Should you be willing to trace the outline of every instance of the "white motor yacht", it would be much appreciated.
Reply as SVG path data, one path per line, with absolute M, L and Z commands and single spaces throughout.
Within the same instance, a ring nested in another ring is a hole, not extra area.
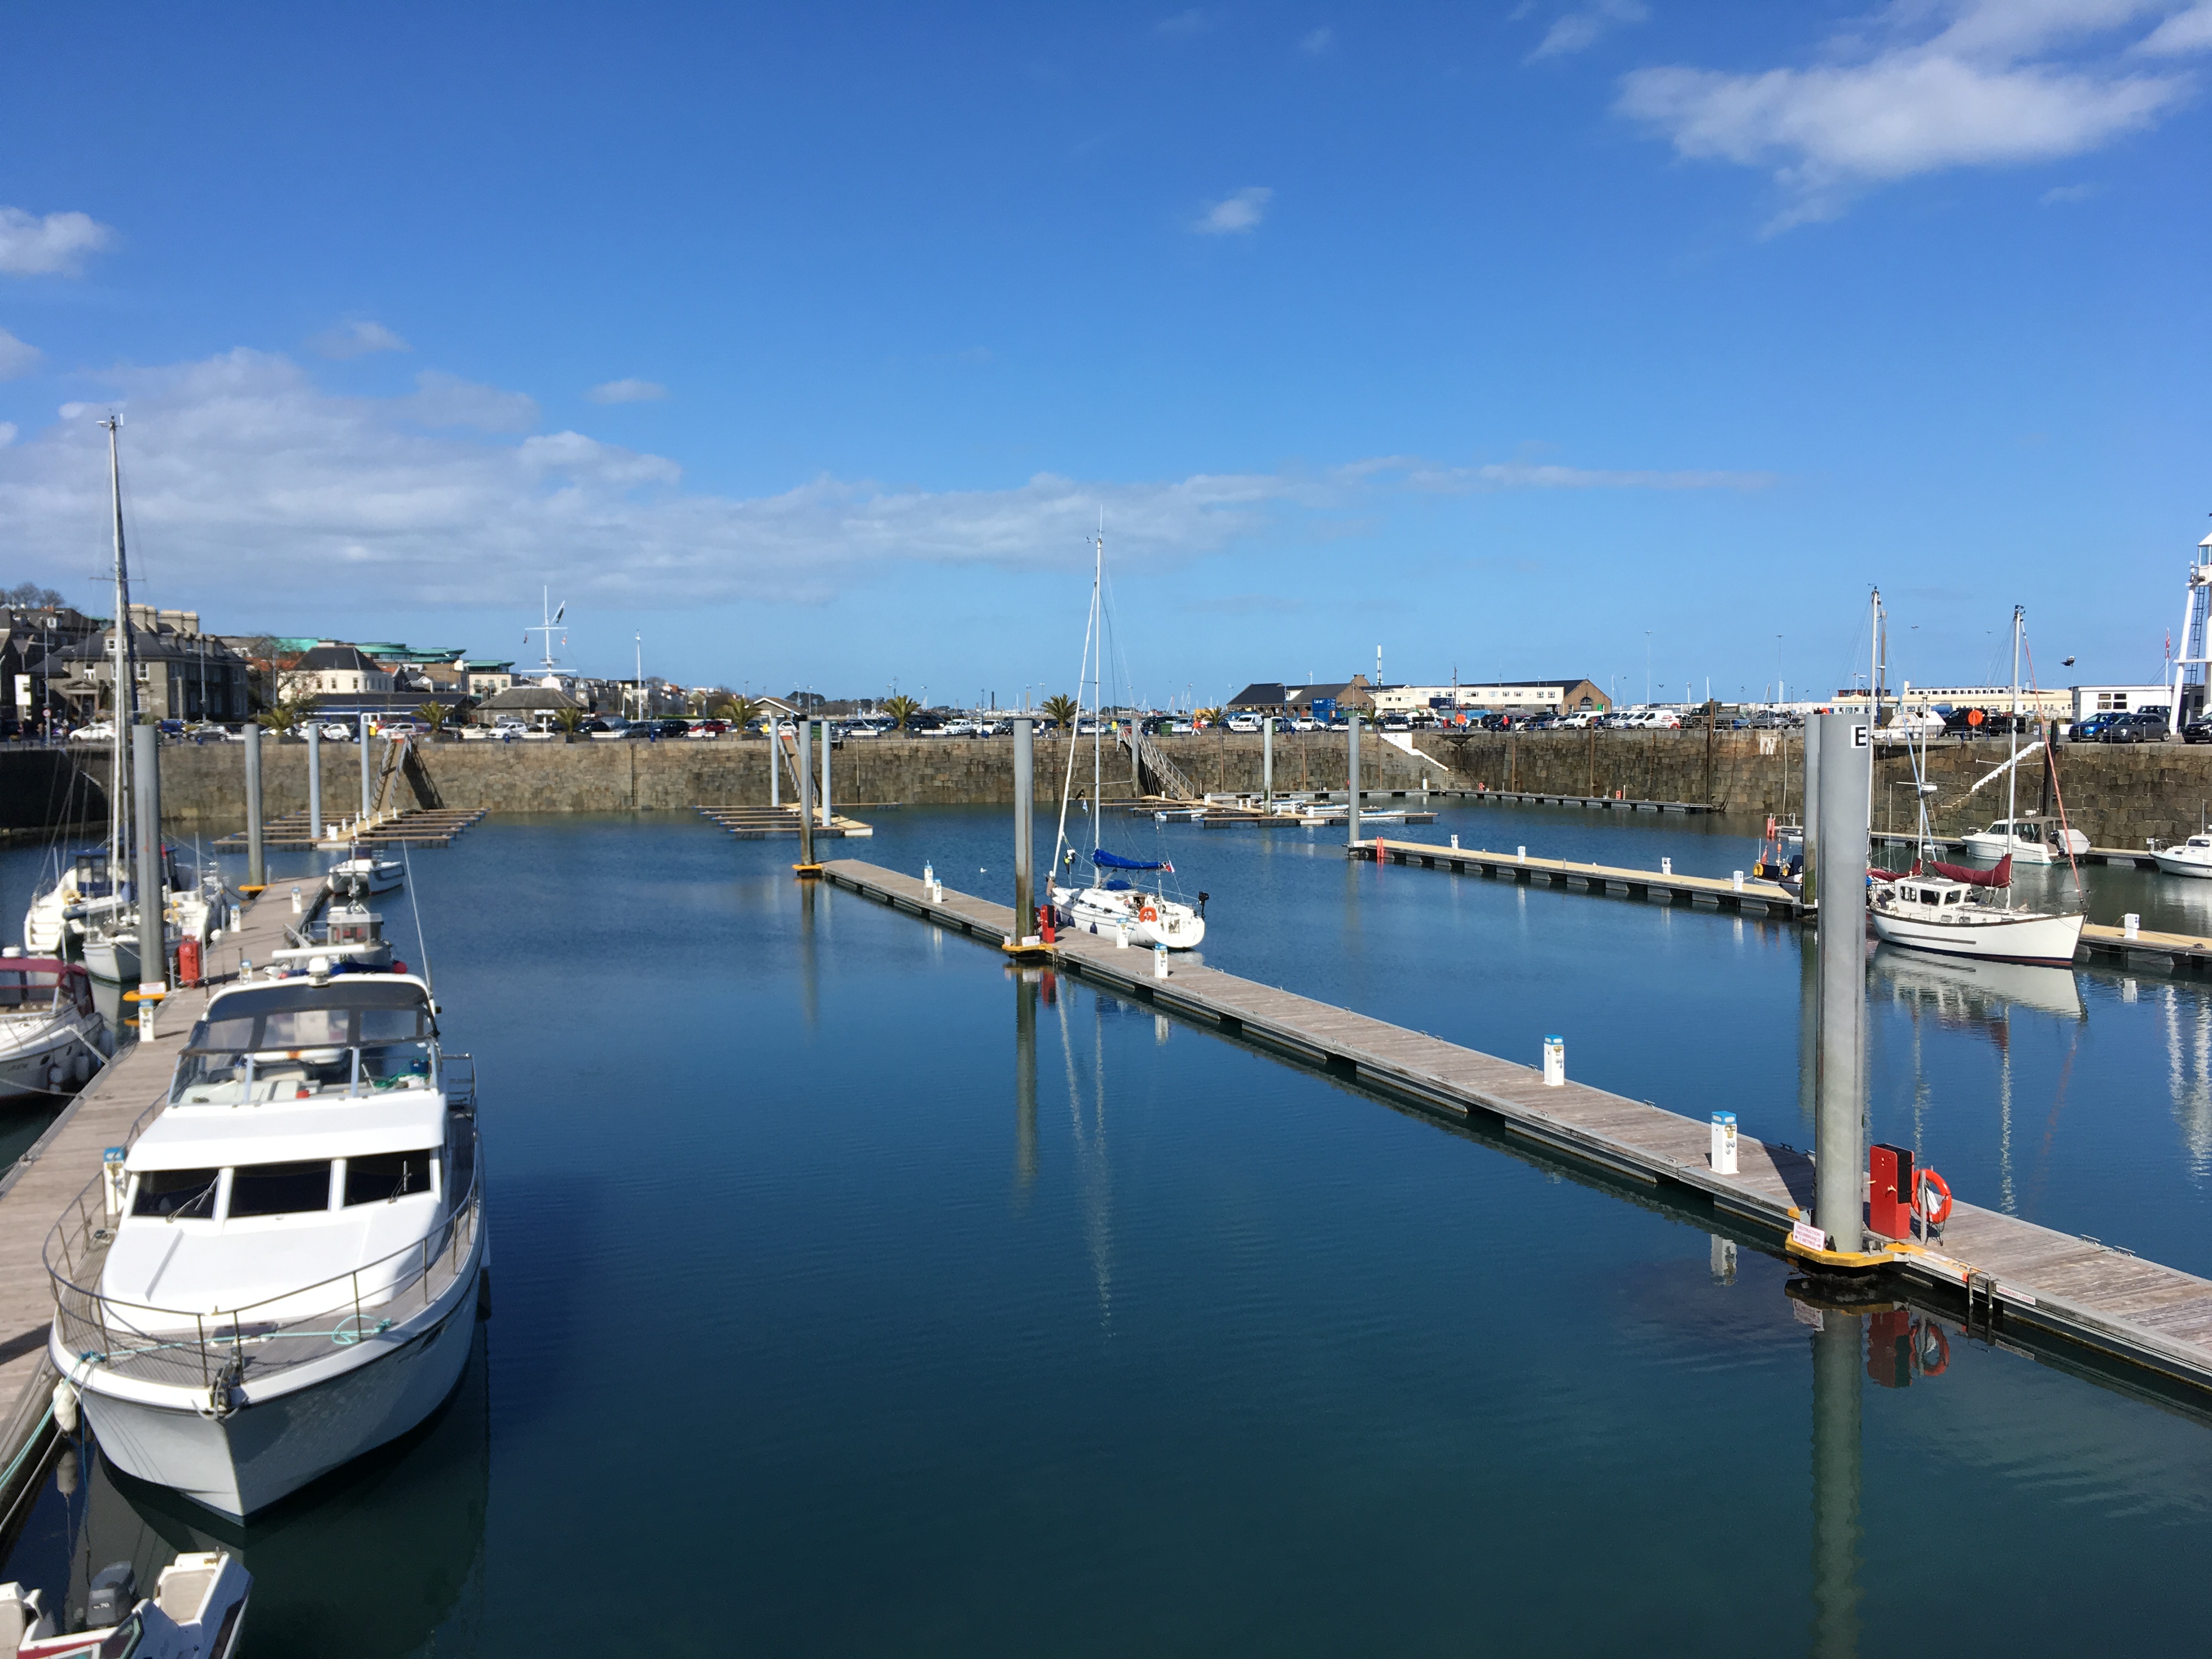
M 310 967 L 318 958 L 336 966 L 342 963 L 350 969 L 387 969 L 395 966 L 392 945 L 384 935 L 382 916 L 357 903 L 332 906 L 326 913 L 321 939 L 270 951 L 271 961 L 295 967 Z
M 236 1652 L 252 1585 L 252 1576 L 230 1552 L 181 1553 L 160 1573 L 151 1595 L 140 1598 L 132 1566 L 121 1561 L 103 1568 L 91 1578 L 81 1630 L 64 1631 L 62 1612 L 46 1608 L 41 1591 L 13 1583 L 0 1585 L 0 1652 L 24 1659 L 226 1659 Z
M 1963 838 L 1966 856 L 1993 861 L 2009 856 L 2021 864 L 2048 865 L 2067 861 L 2069 853 L 2077 857 L 2089 849 L 2091 843 L 2087 835 L 2062 825 L 2057 817 L 2046 815 L 2027 815 L 1996 820 L 1983 830 L 1970 833 Z
M 1917 866 L 1907 875 L 1873 880 L 1868 904 L 1874 932 L 1881 942 L 1932 954 L 2051 966 L 2072 966 L 2085 917 L 2009 907 L 2010 861 L 2002 860 L 1996 871 L 1986 872 L 1936 863 Z
M 52 1362 L 75 1387 L 105 1455 L 125 1471 L 236 1519 L 249 1516 L 416 1425 L 450 1394 L 469 1352 L 486 1249 L 471 1062 L 442 1053 L 428 982 L 401 974 L 317 974 L 244 983 L 217 991 L 189 1036 L 164 1109 L 54 1227 L 45 1252 L 58 1304 L 49 1343 Z
M 2168 873 L 2185 877 L 2212 878 L 2212 834 L 2197 834 L 2177 846 L 2152 848 L 2152 855 L 2160 871 Z
M 54 958 L 27 957 L 12 948 L 0 957 L 0 1099 L 68 1092 L 85 1083 L 106 1062 L 106 1030 L 95 1008 L 88 975 L 83 966 Z
M 373 851 L 362 852 L 356 845 L 350 856 L 333 866 L 325 878 L 328 890 L 334 895 L 357 898 L 399 888 L 404 881 L 404 865 L 400 860 L 378 854 Z
M 25 914 L 22 940 L 27 951 L 44 956 L 62 956 L 83 938 L 88 927 L 105 921 L 129 903 L 125 886 L 111 872 L 106 848 L 77 853 L 70 866 L 38 890 Z

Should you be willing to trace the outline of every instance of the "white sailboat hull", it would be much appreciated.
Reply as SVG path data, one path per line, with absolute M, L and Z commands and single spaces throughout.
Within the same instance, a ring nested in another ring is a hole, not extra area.
M 1875 906 L 1871 910 L 1872 925 L 1877 939 L 1899 947 L 1942 956 L 2053 966 L 2070 966 L 2074 962 L 2084 920 L 2081 915 L 1994 912 L 1968 915 L 1939 921 L 1893 914 Z
M 1066 917 L 1069 929 L 1112 938 L 1127 927 L 1131 945 L 1146 949 L 1163 944 L 1171 950 L 1195 949 L 1204 938 L 1206 925 L 1194 908 L 1135 890 L 1118 891 L 1096 888 L 1078 890 L 1054 886 L 1053 902 Z
M 2182 849 L 2156 851 L 2153 856 L 2160 870 L 2166 873 L 2191 878 L 2212 878 L 2212 858 L 2208 858 L 2201 853 L 2186 853 Z

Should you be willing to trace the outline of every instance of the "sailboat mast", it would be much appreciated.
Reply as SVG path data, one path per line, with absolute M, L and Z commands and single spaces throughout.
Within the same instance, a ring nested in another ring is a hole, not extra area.
M 115 617 L 112 646 L 113 681 L 110 817 L 109 878 L 111 884 L 119 881 L 124 862 L 129 857 L 130 732 L 136 721 L 135 647 L 131 640 L 126 549 L 119 487 L 119 417 L 112 415 L 103 423 L 109 431 L 113 542 L 113 603 Z
M 1097 631 L 1097 657 L 1093 663 L 1094 780 L 1091 800 L 1095 853 L 1101 846 L 1103 809 L 1101 789 L 1103 779 L 1103 703 L 1101 693 L 1103 684 L 1103 525 L 1095 543 L 1093 612 Z
M 2021 642 L 2024 608 L 2015 605 L 2013 623 L 2012 677 L 2010 718 L 2011 757 L 2008 774 L 2008 820 L 2016 818 L 2017 773 L 2020 702 L 2019 690 Z M 2008 823 L 2008 843 L 2017 838 L 2016 824 Z

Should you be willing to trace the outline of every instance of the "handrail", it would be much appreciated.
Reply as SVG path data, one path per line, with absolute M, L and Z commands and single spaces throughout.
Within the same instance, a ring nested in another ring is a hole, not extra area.
M 78 1284 L 72 1276 L 106 1253 L 107 1223 L 104 1197 L 95 1198 L 105 1174 L 80 1190 L 69 1210 L 56 1222 L 41 1251 L 52 1285 L 65 1347 L 119 1370 L 125 1364 L 143 1380 L 212 1388 L 219 1378 L 238 1382 L 325 1357 L 329 1345 L 352 1346 L 399 1322 L 406 1297 L 419 1289 L 418 1311 L 428 1309 L 457 1279 L 481 1231 L 482 1183 L 481 1156 L 472 1148 L 469 1186 L 441 1221 L 421 1238 L 343 1273 L 212 1314 L 127 1302 Z M 292 1316 L 255 1313 L 327 1291 L 328 1302 Z M 374 1283 L 396 1267 L 388 1286 Z M 447 1271 L 434 1288 L 434 1275 L 441 1265 Z M 373 1287 L 363 1296 L 365 1277 Z

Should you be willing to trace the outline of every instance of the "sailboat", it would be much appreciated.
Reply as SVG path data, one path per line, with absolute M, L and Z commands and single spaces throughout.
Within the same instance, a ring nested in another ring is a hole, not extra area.
M 2005 766 L 2008 775 L 2008 811 L 2006 817 L 1963 837 L 1963 854 L 1970 860 L 1995 862 L 2008 858 L 2020 864 L 2048 865 L 2068 861 L 2090 848 L 2089 838 L 2047 814 L 2021 815 L 2017 811 L 2017 778 L 2022 752 L 2018 742 L 2021 723 L 2020 679 L 2021 608 L 2015 606 L 2010 718 L 2011 754 Z
M 2085 918 L 2080 912 L 2064 914 L 2013 907 L 2011 887 L 2014 855 L 2003 854 L 1990 872 L 1943 863 L 1934 858 L 1934 838 L 1927 816 L 1924 735 L 1919 748 L 1910 748 L 1919 811 L 1920 858 L 1903 874 L 1869 870 L 1869 909 L 1874 933 L 1881 942 L 1935 955 L 2053 966 L 2072 966 Z M 2024 609 L 2016 605 L 2014 615 L 2015 683 Z M 2008 823 L 2018 818 L 2008 802 Z M 2008 789 L 2016 791 L 2016 775 Z
M 1088 884 L 1078 885 L 1078 851 L 1068 836 L 1066 820 L 1074 770 L 1075 744 L 1070 744 L 1049 890 L 1060 927 L 1126 939 L 1132 945 L 1181 950 L 1195 949 L 1206 934 L 1206 919 L 1198 908 L 1167 896 L 1160 877 L 1175 873 L 1170 861 L 1129 858 L 1103 848 L 1103 528 L 1095 542 L 1093 593 L 1085 641 L 1084 663 L 1091 676 L 1093 777 L 1089 809 L 1094 833 Z M 1149 890 L 1130 878 L 1148 873 L 1155 878 Z M 1084 727 L 1079 706 L 1076 732 Z

